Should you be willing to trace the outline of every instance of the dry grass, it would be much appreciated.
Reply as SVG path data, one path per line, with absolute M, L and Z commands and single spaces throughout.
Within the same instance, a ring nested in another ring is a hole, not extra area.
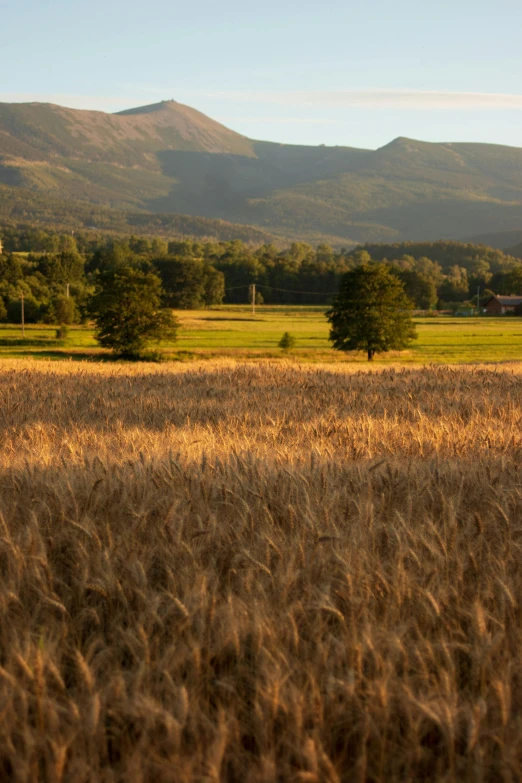
M 219 363 L 202 366 L 84 367 L 6 361 L 0 369 L 0 780 L 31 781 L 317 782 L 354 781 L 513 781 L 522 778 L 522 369 L 445 368 L 372 371 Z

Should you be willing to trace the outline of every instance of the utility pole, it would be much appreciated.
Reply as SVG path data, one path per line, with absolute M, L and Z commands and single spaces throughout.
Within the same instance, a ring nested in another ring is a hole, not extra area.
M 66 298 L 69 298 L 69 289 L 70 285 L 68 282 L 66 285 Z
M 25 338 L 25 322 L 24 301 L 24 295 L 22 292 L 21 297 L 21 319 L 22 333 L 22 337 Z
M 255 310 L 256 290 L 256 285 L 254 282 L 251 287 L 252 295 L 252 315 L 255 316 Z
M 477 312 L 479 316 L 480 314 L 480 284 L 477 288 Z

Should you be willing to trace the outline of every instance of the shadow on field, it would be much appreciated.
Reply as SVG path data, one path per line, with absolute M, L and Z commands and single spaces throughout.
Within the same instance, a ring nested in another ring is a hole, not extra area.
M 40 338 L 36 338 L 10 337 L 5 338 L 0 338 L 0 347 L 24 347 L 28 348 L 37 347 L 45 347 L 58 346 L 64 343 L 56 339 L 44 337 Z
M 259 323 L 263 319 L 251 317 L 228 317 L 224 318 L 210 317 L 201 317 L 196 320 L 214 322 L 218 322 L 225 323 L 229 321 L 238 322 L 236 321 L 253 322 Z

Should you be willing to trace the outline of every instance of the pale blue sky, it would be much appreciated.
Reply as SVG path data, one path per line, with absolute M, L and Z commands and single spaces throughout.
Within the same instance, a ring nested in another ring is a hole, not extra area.
M 376 148 L 401 135 L 432 141 L 481 141 L 522 146 L 522 0 L 394 0 L 331 1 L 322 4 L 312 0 L 269 0 L 255 6 L 238 0 L 207 0 L 179 3 L 172 0 L 89 0 L 18 0 L 3 4 L 0 53 L 0 101 L 43 100 L 76 107 L 113 111 L 171 98 L 193 106 L 247 136 L 277 141 L 314 144 L 324 143 Z

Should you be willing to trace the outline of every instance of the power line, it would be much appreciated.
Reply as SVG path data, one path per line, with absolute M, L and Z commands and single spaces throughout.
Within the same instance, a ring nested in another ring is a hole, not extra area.
M 257 283 L 256 286 L 268 288 L 271 290 L 290 293 L 295 293 L 311 295 L 330 296 L 335 296 L 338 292 L 332 293 L 334 292 L 320 292 L 314 291 L 316 292 L 297 290 L 285 289 L 271 286 Z
M 306 291 L 289 289 L 285 289 L 272 286 L 265 284 L 255 283 L 256 287 L 263 287 L 272 291 L 284 292 L 289 293 L 310 295 L 327 296 L 336 296 L 338 292 L 328 292 Z M 229 287 L 225 288 L 225 292 L 239 289 L 244 288 L 251 288 L 252 284 L 238 285 L 240 286 Z

